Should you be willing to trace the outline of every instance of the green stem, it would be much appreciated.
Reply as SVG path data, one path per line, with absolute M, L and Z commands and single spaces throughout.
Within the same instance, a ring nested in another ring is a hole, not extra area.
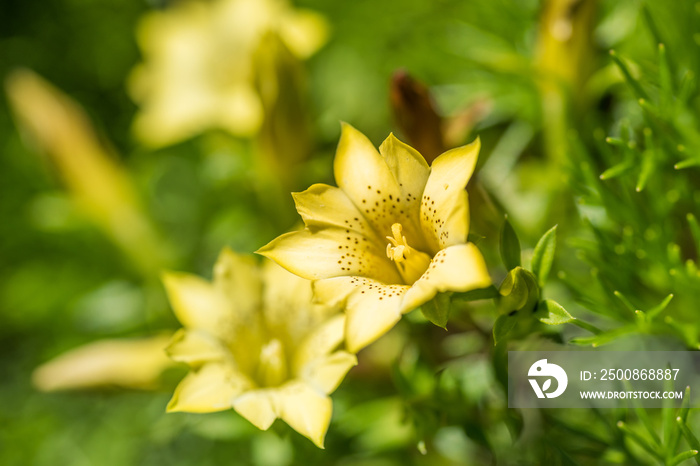
M 575 325 L 596 335 L 601 334 L 602 330 L 589 323 L 579 320 L 581 319 L 576 319 L 571 322 L 571 323 Z

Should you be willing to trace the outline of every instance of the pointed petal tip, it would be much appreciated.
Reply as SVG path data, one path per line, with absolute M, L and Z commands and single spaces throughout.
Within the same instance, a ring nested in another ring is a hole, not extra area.
M 177 406 L 178 404 L 177 396 L 175 394 L 169 401 L 166 407 L 165 412 L 167 413 L 171 413 L 182 412 L 182 410 Z
M 340 146 L 348 138 L 354 138 L 358 137 L 366 138 L 363 133 L 356 128 L 352 125 L 344 121 L 341 121 L 341 134 L 339 144 Z
M 357 130 L 354 126 L 343 120 L 340 121 L 341 135 L 341 139 L 345 133 L 349 131 L 357 131 Z

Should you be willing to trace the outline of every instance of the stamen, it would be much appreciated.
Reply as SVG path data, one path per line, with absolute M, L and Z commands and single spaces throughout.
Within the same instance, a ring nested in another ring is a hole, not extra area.
M 286 380 L 287 376 L 287 365 L 284 353 L 284 349 L 280 340 L 276 339 L 272 339 L 261 348 L 257 376 L 258 382 L 264 387 L 271 387 L 278 386 Z
M 418 280 L 427 269 L 430 263 L 430 257 L 426 254 L 413 248 L 408 245 L 406 238 L 403 234 L 403 229 L 401 223 L 394 223 L 391 228 L 392 232 L 392 236 L 385 237 L 389 242 L 386 248 L 387 257 L 393 261 L 405 282 L 411 284 Z
M 412 253 L 413 249 L 407 243 L 405 236 L 402 235 L 402 225 L 398 223 L 395 223 L 391 226 L 393 237 L 389 236 L 385 236 L 390 242 L 387 246 L 386 252 L 388 257 L 392 260 L 398 263 L 403 262 Z

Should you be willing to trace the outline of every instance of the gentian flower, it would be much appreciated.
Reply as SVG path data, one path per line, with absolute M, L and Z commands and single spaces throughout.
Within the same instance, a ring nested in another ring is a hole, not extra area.
M 176 333 L 167 351 L 174 360 L 188 364 L 191 370 L 178 386 L 168 406 L 168 411 L 213 412 L 232 408 L 258 428 L 266 430 L 278 417 L 321 448 L 331 419 L 332 404 L 328 394 L 334 391 L 350 368 L 356 364 L 356 356 L 339 348 L 343 341 L 345 316 L 336 308 L 311 303 L 311 283 L 292 274 L 269 261 L 260 268 L 253 258 L 240 256 L 227 249 L 222 252 L 214 270 L 214 281 L 210 282 L 189 274 L 169 272 L 163 278 L 174 312 L 184 327 Z
M 377 150 L 365 136 L 349 125 L 344 124 L 334 163 L 334 173 L 338 187 L 317 183 L 304 192 L 294 194 L 297 209 L 305 224 L 306 229 L 282 235 L 258 251 L 297 275 L 314 281 L 315 299 L 320 302 L 343 304 L 346 311 L 346 342 L 350 352 L 356 352 L 385 333 L 399 321 L 402 315 L 432 300 L 437 293 L 462 292 L 489 286 L 491 282 L 483 257 L 475 245 L 467 241 L 469 226 L 469 212 L 466 185 L 474 170 L 480 146 L 480 141 L 442 153 L 430 167 L 417 151 L 390 135 Z

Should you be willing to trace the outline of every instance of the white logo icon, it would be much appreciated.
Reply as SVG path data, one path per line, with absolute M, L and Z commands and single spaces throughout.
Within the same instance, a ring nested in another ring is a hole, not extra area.
M 533 378 L 528 379 L 538 398 L 555 398 L 561 395 L 566 389 L 568 382 L 568 378 L 566 373 L 559 365 L 548 363 L 546 359 L 542 359 L 535 362 L 530 368 L 528 372 L 528 376 L 544 377 L 548 377 L 540 388 L 537 380 Z M 552 392 L 547 392 L 551 385 L 552 378 L 556 379 L 557 383 L 557 388 Z

